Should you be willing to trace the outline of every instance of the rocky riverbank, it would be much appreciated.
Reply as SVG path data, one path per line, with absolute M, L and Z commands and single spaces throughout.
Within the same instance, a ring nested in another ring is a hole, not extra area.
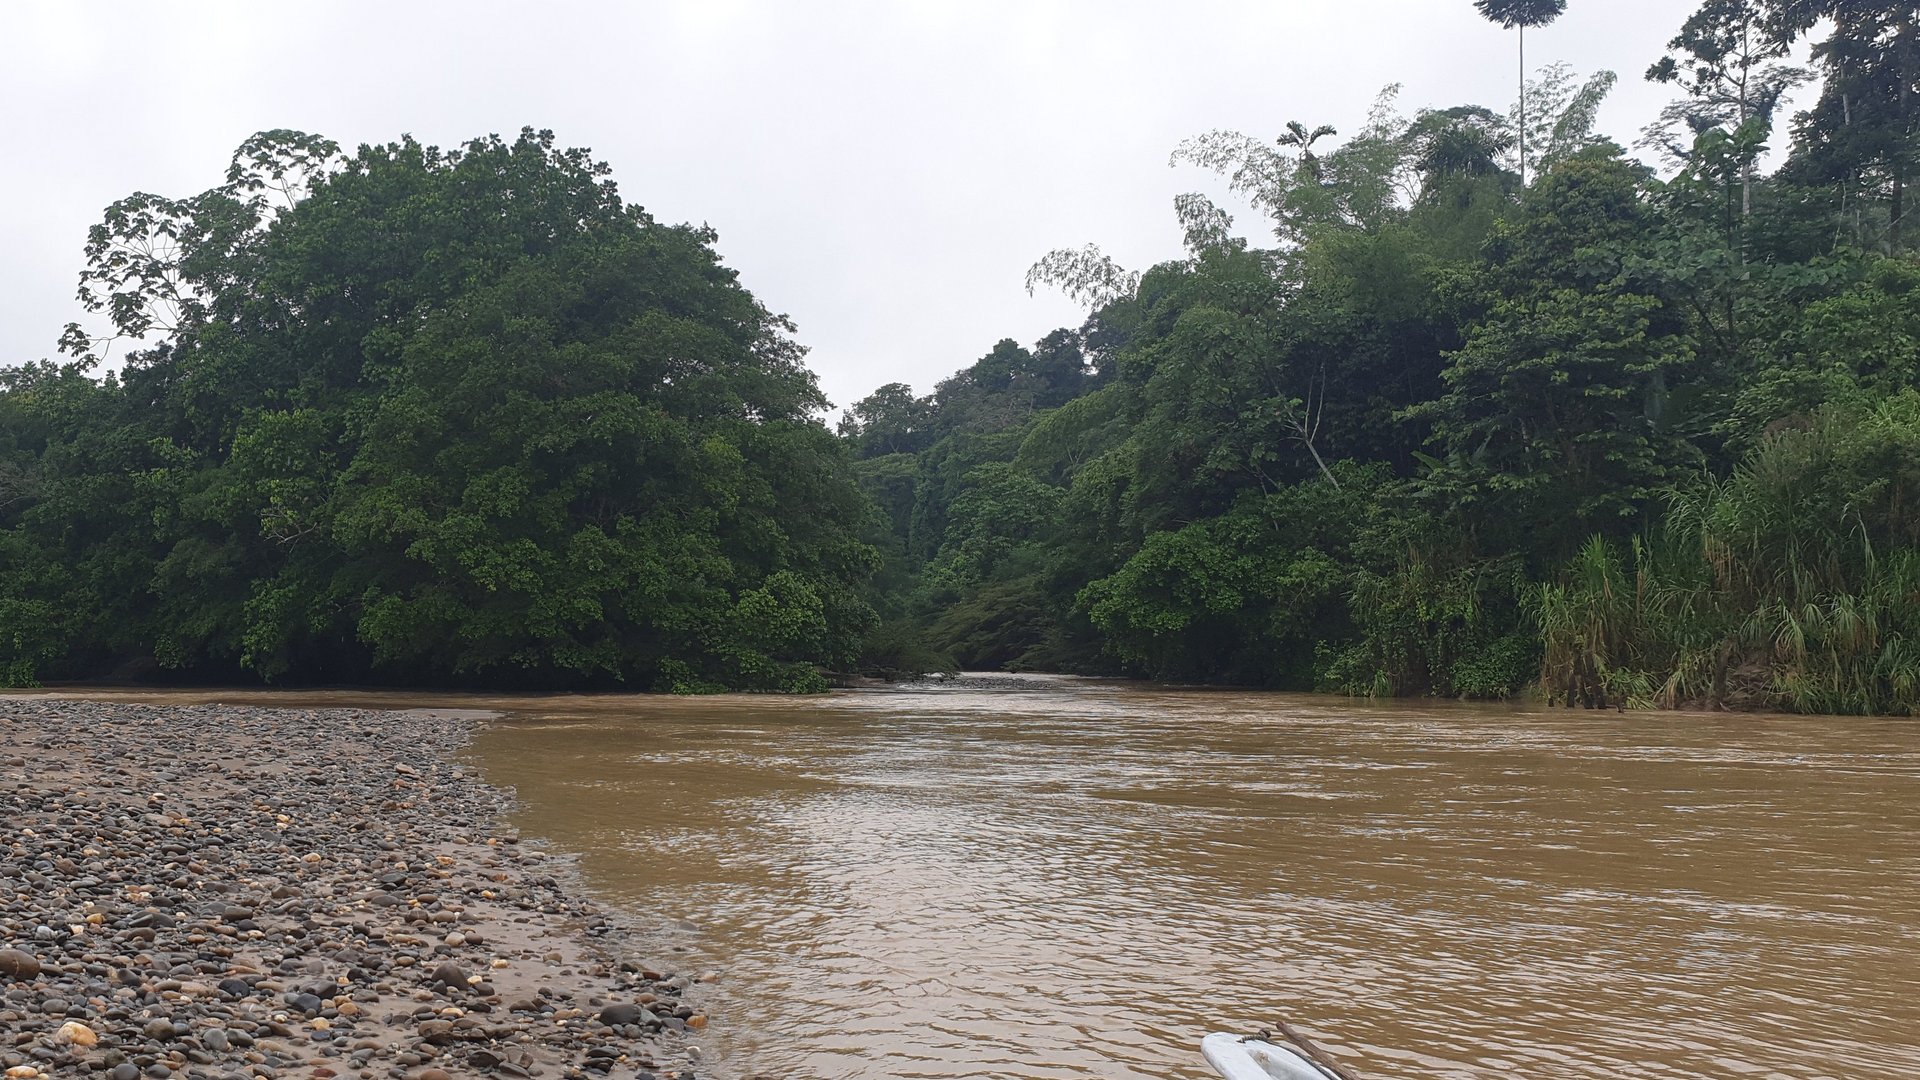
M 686 999 L 691 980 L 652 969 L 627 951 L 627 936 L 572 887 L 570 865 L 522 843 L 501 821 L 510 799 L 454 760 L 473 721 L 455 716 L 349 710 L 285 710 L 227 706 L 164 707 L 0 698 L 0 1061 L 5 1077 L 228 1078 L 670 1077 L 691 1076 L 699 1051 L 689 1038 L 706 1020 Z

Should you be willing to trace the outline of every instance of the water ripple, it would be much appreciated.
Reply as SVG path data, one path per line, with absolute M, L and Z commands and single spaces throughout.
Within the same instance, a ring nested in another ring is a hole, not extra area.
M 614 902 L 694 921 L 670 942 L 724 975 L 708 989 L 716 1076 L 1203 1078 L 1199 1034 L 1293 1020 L 1376 1080 L 1613 1076 L 1907 1079 L 1920 1074 L 1920 813 L 1920 733 L 1903 723 L 1866 720 L 1595 715 L 1138 688 L 1087 680 L 1035 681 L 1035 691 L 840 694 L 826 700 L 569 698 L 540 703 L 484 735 L 477 750 L 494 780 L 516 786 L 527 806 L 524 827 L 582 853 L 591 884 Z

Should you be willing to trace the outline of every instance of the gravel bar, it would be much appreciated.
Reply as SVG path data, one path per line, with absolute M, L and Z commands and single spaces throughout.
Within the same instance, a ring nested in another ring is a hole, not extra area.
M 117 1080 L 252 1077 L 446 1079 L 457 1077 L 691 1077 L 700 1052 L 688 1037 L 707 1021 L 686 999 L 695 982 L 630 958 L 630 936 L 577 892 L 571 862 L 524 845 L 503 823 L 512 799 L 457 760 L 475 718 L 436 713 L 105 704 L 21 697 L 0 700 L 0 1062 L 7 1080 L 74 1076 Z

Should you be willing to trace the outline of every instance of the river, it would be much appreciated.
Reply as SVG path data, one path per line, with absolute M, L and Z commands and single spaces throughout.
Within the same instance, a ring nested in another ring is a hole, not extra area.
M 1896 720 L 1592 713 L 1347 700 L 1042 678 L 1020 688 L 841 693 L 824 699 L 575 699 L 491 728 L 475 747 L 491 779 L 519 788 L 526 829 L 582 854 L 589 883 L 608 901 L 683 919 L 673 938 L 690 963 L 715 970 L 712 1041 L 723 1074 L 822 1077 L 1194 1078 L 1210 1076 L 1194 1047 L 1207 1029 L 1252 1030 L 1283 1017 L 1310 1031 L 1370 1080 L 1515 1077 L 1913 1077 L 1920 1074 L 1920 726 Z
M 1281 1017 L 1305 1029 L 1368 1080 L 1657 1077 L 1910 1079 L 1920 1075 L 1920 724 L 1892 719 L 1602 713 L 1155 688 L 1090 680 L 1031 678 L 805 698 L 298 696 L 297 703 L 500 709 L 470 749 L 491 780 L 519 790 L 522 830 L 578 855 L 589 888 L 647 928 L 670 963 L 718 976 L 698 989 L 713 1016 L 705 1077 L 1208 1078 L 1196 1044 L 1206 1030 L 1253 1030 Z

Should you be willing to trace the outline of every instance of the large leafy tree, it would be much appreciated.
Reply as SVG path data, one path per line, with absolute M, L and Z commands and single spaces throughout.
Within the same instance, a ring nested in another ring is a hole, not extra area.
M 603 164 L 540 131 L 443 150 L 407 139 L 340 157 L 329 142 L 291 132 L 265 133 L 242 147 L 227 185 L 186 201 L 140 195 L 116 204 L 90 239 L 82 295 L 112 322 L 113 336 L 145 343 L 103 393 L 135 410 L 149 525 L 122 524 L 43 556 L 97 578 L 111 549 L 114 580 L 150 597 L 159 619 L 135 626 L 135 640 L 89 631 L 98 649 L 146 650 L 163 665 L 293 678 L 481 679 L 546 685 L 623 680 L 645 686 L 799 688 L 819 685 L 818 668 L 848 665 L 873 617 L 861 593 L 877 557 L 858 532 L 868 513 L 834 438 L 814 417 L 825 405 L 785 322 L 762 307 L 715 255 L 711 230 L 661 224 L 620 197 Z M 76 492 L 114 483 L 108 460 L 70 466 Z M 73 330 L 67 346 L 86 353 L 102 343 Z M 124 535 L 151 539 L 127 552 Z
M 895 382 L 884 385 L 846 410 L 838 424 L 838 434 L 851 441 L 861 459 L 901 453 L 914 453 L 924 449 L 931 439 L 932 402 L 914 395 L 910 385 Z
M 1638 167 L 1600 150 L 1562 163 L 1542 178 L 1512 229 L 1494 241 L 1480 284 L 1484 307 L 1446 373 L 1446 394 L 1413 412 L 1431 419 L 1447 464 L 1433 478 L 1481 521 L 1490 534 L 1558 556 L 1591 531 L 1627 528 L 1660 488 L 1696 460 L 1664 413 L 1693 356 L 1685 313 L 1676 300 L 1670 270 L 1639 251 L 1661 229 Z

